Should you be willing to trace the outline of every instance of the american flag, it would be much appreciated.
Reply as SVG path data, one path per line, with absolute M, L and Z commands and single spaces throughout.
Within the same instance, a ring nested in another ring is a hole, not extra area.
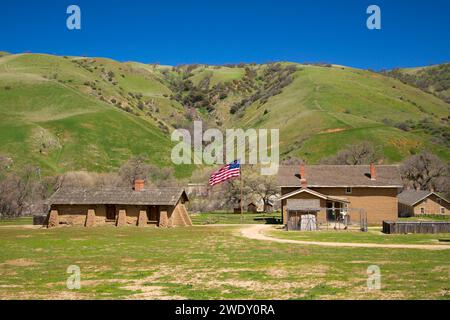
M 240 170 L 241 166 L 239 160 L 237 160 L 225 166 L 218 171 L 212 174 L 211 179 L 210 177 L 209 184 L 212 186 L 214 186 L 228 180 L 238 177 L 240 177 Z

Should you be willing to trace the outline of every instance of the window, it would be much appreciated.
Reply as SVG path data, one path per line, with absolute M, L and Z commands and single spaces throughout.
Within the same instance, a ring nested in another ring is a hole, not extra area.
M 352 194 L 352 188 L 351 187 L 347 187 L 346 190 L 346 194 Z
M 423 208 L 420 208 L 420 210 L 421 214 L 425 214 L 425 208 L 421 207 Z
M 440 213 L 443 215 L 445 215 L 445 208 L 443 207 L 440 208 Z

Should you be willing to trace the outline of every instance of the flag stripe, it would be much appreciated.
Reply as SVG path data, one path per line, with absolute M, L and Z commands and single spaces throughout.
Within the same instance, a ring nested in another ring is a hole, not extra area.
M 238 161 L 234 161 L 234 162 L 223 167 L 218 171 L 213 174 L 210 178 L 209 182 L 211 186 L 213 186 L 231 179 L 233 178 L 240 177 L 240 162 Z

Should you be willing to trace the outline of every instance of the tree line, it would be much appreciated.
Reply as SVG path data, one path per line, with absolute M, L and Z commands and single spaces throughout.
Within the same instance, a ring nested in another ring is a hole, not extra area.
M 175 179 L 173 168 L 161 168 L 148 164 L 145 156 L 134 157 L 123 164 L 116 172 L 108 173 L 74 172 L 53 176 L 42 176 L 39 167 L 27 166 L 20 170 L 14 169 L 13 161 L 4 155 L 0 155 L 0 214 L 4 217 L 10 217 L 44 213 L 46 209 L 44 204 L 46 199 L 55 191 L 62 188 L 75 188 L 80 189 L 99 188 L 132 187 L 136 179 L 145 179 L 147 187 L 159 187 L 186 186 L 187 182 Z M 240 207 L 241 195 L 245 205 L 251 202 L 273 203 L 280 192 L 276 176 L 260 176 L 260 167 L 247 165 L 243 170 L 244 185 L 241 189 L 241 180 L 234 180 L 207 190 L 207 196 L 195 193 L 190 195 L 190 211 L 199 212 L 222 210 L 227 211 Z M 450 164 L 443 161 L 435 155 L 427 151 L 423 151 L 404 160 L 400 167 L 404 187 L 423 190 L 432 190 L 443 194 L 445 198 L 450 198 Z M 321 160 L 319 164 L 338 165 L 367 165 L 371 163 L 382 163 L 383 157 L 382 151 L 368 142 L 350 145 L 335 155 Z M 196 171 L 190 181 L 200 181 L 205 187 L 211 173 L 211 168 L 203 168 Z M 282 165 L 299 165 L 306 162 L 300 159 L 291 157 L 283 160 Z

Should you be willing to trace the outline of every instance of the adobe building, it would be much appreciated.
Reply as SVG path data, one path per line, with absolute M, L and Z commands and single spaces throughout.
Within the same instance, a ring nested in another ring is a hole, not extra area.
M 398 217 L 398 195 L 402 187 L 402 182 L 398 166 L 376 165 L 349 166 L 345 165 L 327 165 L 303 166 L 283 166 L 279 168 L 278 181 L 281 188 L 281 203 L 283 224 L 290 225 L 300 224 L 305 215 L 309 220 L 314 216 L 314 222 L 319 224 L 346 218 L 348 222 L 359 222 L 363 214 L 368 224 L 375 225 L 381 225 L 384 220 L 396 221 Z
M 179 188 L 168 188 L 146 189 L 143 180 L 136 180 L 134 188 L 123 188 L 81 189 L 61 189 L 51 196 L 47 202 L 50 209 L 48 215 L 47 222 L 48 228 L 57 227 L 63 225 L 91 227 L 105 225 L 113 225 L 119 227 L 128 225 L 141 227 L 148 226 L 168 227 L 185 226 L 192 226 L 192 222 L 185 206 L 188 198 L 184 190 Z
M 450 202 L 446 199 L 438 194 L 430 191 L 416 190 L 405 190 L 398 196 L 399 202 L 399 215 L 403 217 L 407 217 L 425 215 L 450 215 Z

